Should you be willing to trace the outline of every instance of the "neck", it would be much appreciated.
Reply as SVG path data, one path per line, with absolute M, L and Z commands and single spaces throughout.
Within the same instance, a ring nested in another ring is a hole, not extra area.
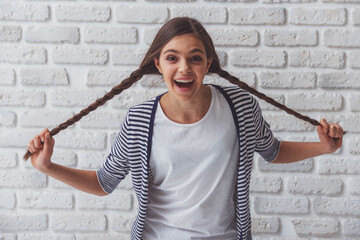
M 203 118 L 207 112 L 210 106 L 211 100 L 211 90 L 209 86 L 204 86 L 201 90 L 196 98 L 188 101 L 180 101 L 176 99 L 167 93 L 161 97 L 160 102 L 163 111 L 168 118 L 173 121 L 178 123 L 185 124 L 195 123 Z

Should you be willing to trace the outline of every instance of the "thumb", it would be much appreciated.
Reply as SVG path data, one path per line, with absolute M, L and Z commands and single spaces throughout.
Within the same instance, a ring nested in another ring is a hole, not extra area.
M 44 144 L 44 150 L 47 154 L 47 152 L 51 152 L 51 144 L 50 137 L 50 133 L 46 133 L 45 135 Z

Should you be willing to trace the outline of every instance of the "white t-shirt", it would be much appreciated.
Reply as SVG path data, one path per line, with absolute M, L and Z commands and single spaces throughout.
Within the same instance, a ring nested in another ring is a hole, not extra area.
M 208 112 L 200 121 L 190 124 L 179 124 L 168 119 L 162 110 L 159 102 L 155 117 L 150 164 L 153 177 L 149 187 L 149 195 L 147 213 L 145 220 L 143 235 L 143 240 L 156 240 L 169 239 L 173 240 L 196 239 L 231 240 L 236 239 L 235 203 L 237 163 L 239 156 L 239 146 L 237 133 L 230 107 L 223 95 L 215 87 L 210 86 L 212 95 L 211 103 Z

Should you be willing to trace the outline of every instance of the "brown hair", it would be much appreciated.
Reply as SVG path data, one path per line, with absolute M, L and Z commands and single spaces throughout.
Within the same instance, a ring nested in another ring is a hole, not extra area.
M 203 26 L 197 20 L 186 17 L 182 17 L 172 19 L 165 23 L 157 33 L 143 60 L 138 69 L 131 73 L 129 77 L 125 79 L 119 84 L 113 88 L 101 98 L 98 99 L 92 104 L 50 131 L 50 135 L 53 136 L 75 123 L 92 111 L 96 109 L 112 98 L 131 86 L 136 82 L 141 79 L 144 74 L 160 74 L 154 63 L 153 59 L 159 57 L 162 48 L 173 38 L 184 34 L 192 34 L 203 42 L 205 47 L 207 56 L 213 58 L 212 63 L 209 68 L 208 73 L 215 73 L 243 89 L 256 96 L 296 117 L 308 122 L 316 126 L 321 125 L 319 122 L 306 116 L 300 114 L 282 104 L 281 104 L 252 88 L 237 78 L 231 75 L 220 67 L 220 62 L 215 50 L 213 42 L 211 38 Z M 32 154 L 28 150 L 23 159 L 28 159 Z

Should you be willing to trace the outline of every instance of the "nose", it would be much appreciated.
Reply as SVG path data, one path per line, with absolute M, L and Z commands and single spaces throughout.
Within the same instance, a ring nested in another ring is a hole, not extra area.
M 191 70 L 191 68 L 187 60 L 183 59 L 185 60 L 181 60 L 179 64 L 179 72 L 184 73 L 189 73 Z

